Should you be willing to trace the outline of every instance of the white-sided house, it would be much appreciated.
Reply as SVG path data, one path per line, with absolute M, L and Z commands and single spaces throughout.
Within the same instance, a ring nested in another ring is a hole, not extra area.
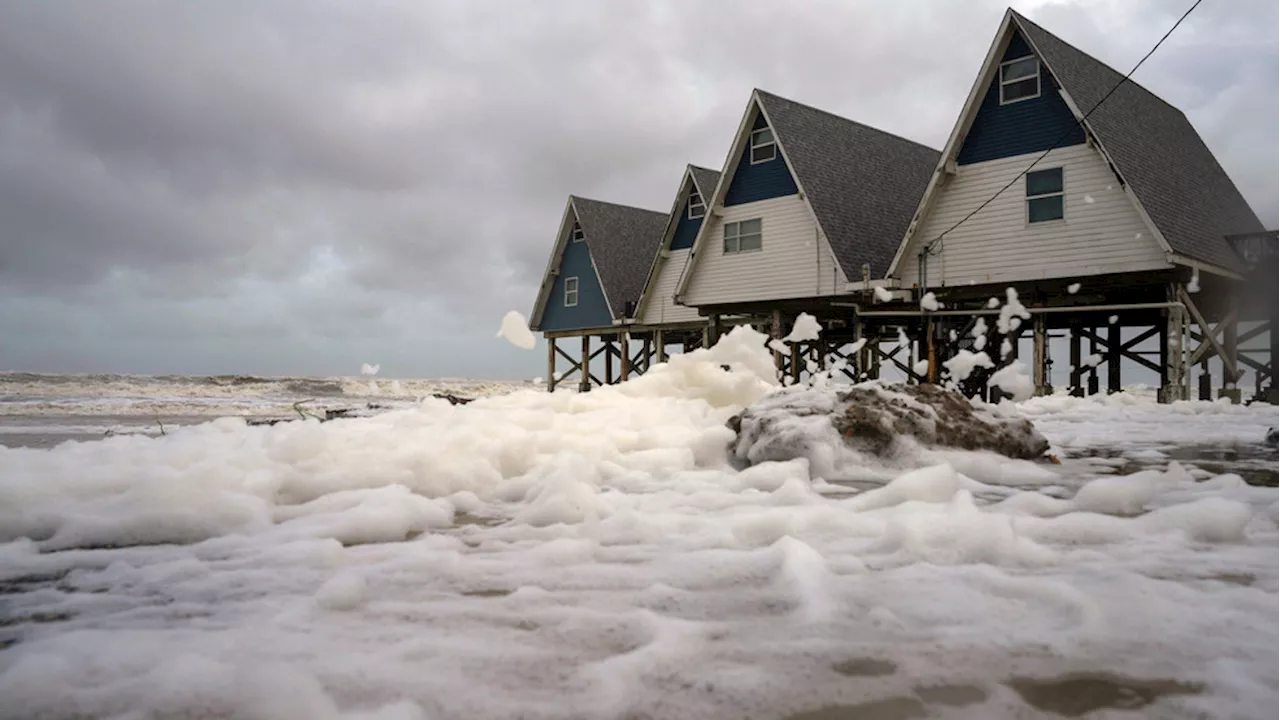
M 638 304 L 636 317 L 639 324 L 655 329 L 686 325 L 702 325 L 703 321 L 696 308 L 675 304 L 675 291 L 698 232 L 706 216 L 706 199 L 714 193 L 720 174 L 716 171 L 689 164 L 684 171 L 658 251 L 653 260 L 643 293 Z
M 871 278 L 882 278 L 937 163 L 938 152 L 921 144 L 755 89 L 744 114 L 714 193 L 707 200 L 708 218 L 699 231 L 676 289 L 677 302 L 698 308 L 702 315 L 725 313 L 760 313 L 781 301 L 839 296 L 862 284 L 865 270 Z
M 1002 22 L 888 274 L 901 287 L 937 288 L 1165 271 L 1190 267 L 1230 276 L 1239 266 L 1225 236 L 1263 231 L 1261 223 L 1182 112 L 1115 71 L 1009 9 Z

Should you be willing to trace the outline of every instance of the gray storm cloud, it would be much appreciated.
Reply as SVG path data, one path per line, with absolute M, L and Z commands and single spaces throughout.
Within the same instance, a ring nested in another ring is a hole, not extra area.
M 567 193 L 666 210 L 686 161 L 719 168 L 750 91 L 756 86 L 941 147 L 1004 10 L 1002 3 L 815 3 L 779 12 L 777 3 L 308 2 L 284 0 L 199 3 L 0 0 L 0 370 L 355 374 L 363 362 L 381 363 L 384 376 L 529 376 L 539 374 L 541 357 L 493 338 L 503 312 L 530 306 Z M 1268 226 L 1277 225 L 1277 10 L 1274 2 L 1204 3 L 1135 78 L 1186 112 Z M 1154 0 L 1134 3 L 1014 4 L 1033 19 L 1123 71 L 1143 55 L 1185 8 Z

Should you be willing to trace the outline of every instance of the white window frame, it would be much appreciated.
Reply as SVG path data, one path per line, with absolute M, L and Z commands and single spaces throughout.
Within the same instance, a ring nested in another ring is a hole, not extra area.
M 580 225 L 575 223 L 571 230 L 571 242 L 576 243 L 585 241 L 585 235 Z
M 724 223 L 722 247 L 723 254 L 740 254 L 758 252 L 763 251 L 763 222 L 761 218 L 751 218 L 740 221 Z M 742 249 L 741 245 L 742 237 L 759 237 L 759 247 Z M 759 231 L 742 235 L 741 225 L 750 222 L 756 222 L 759 226 Z M 730 249 L 731 240 L 735 249 Z
M 776 159 L 778 155 L 776 143 L 776 137 L 770 127 L 766 126 L 752 131 L 750 137 L 750 164 L 753 165 L 772 161 Z M 764 148 L 770 148 L 771 152 L 769 158 L 757 159 L 756 151 Z M 765 142 L 757 142 L 757 136 L 764 131 L 770 133 L 770 139 Z
M 699 219 L 705 217 L 705 204 L 702 199 L 700 194 L 695 190 L 690 193 L 687 212 L 687 218 L 691 220 Z
M 1033 99 L 1040 97 L 1042 90 L 1041 82 L 1040 61 L 1036 55 L 1031 54 L 1001 63 L 999 67 L 1000 97 L 1000 105 L 1006 105 Z M 1032 78 L 1036 79 L 1036 90 L 1034 94 L 1009 100 L 1005 100 L 1005 88 L 1009 85 L 1024 81 Z M 1005 78 L 1005 70 L 1008 66 L 1028 60 L 1034 61 L 1034 73 L 1013 78 Z
M 1047 167 L 1028 172 L 1027 176 L 1039 172 L 1059 170 L 1062 179 L 1060 191 L 1032 195 L 1027 192 L 1024 184 L 1024 217 L 1025 225 L 1029 227 L 1036 226 L 1041 226 L 1054 223 L 1061 223 L 1066 221 L 1066 213 L 1065 194 L 1066 178 L 1065 167 Z M 1062 197 L 1062 217 L 1047 220 L 1033 221 L 1030 216 L 1031 200 L 1044 199 L 1053 197 Z
M 569 276 L 565 278 L 563 305 L 565 307 L 574 307 L 578 306 L 579 296 L 579 276 Z M 572 296 L 572 302 L 569 300 Z

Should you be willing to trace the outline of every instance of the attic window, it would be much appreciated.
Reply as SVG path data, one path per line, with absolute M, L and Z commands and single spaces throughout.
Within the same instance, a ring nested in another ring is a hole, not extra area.
M 1032 99 L 1040 96 L 1040 80 L 1039 63 L 1037 57 L 1033 55 L 1028 56 L 1005 62 L 1000 65 L 1000 101 L 1001 105 Z
M 1064 219 L 1063 169 L 1060 167 L 1028 173 L 1025 178 L 1027 202 L 1027 222 L 1030 224 Z
M 687 217 L 691 220 L 705 217 L 705 205 L 699 193 L 695 190 L 690 193 L 687 212 Z
M 564 296 L 563 303 L 564 307 L 574 307 L 578 305 L 579 289 L 579 278 L 576 276 L 565 277 L 564 288 Z
M 571 232 L 571 241 L 575 243 L 584 241 L 585 237 L 582 229 L 579 225 L 575 223 Z
M 766 127 L 753 131 L 751 135 L 751 164 L 757 164 L 773 160 L 776 156 L 776 146 L 771 128 Z

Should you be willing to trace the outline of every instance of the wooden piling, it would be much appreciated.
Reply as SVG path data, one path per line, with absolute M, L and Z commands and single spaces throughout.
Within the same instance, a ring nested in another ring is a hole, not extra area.
M 630 337 L 628 332 L 621 332 L 618 336 L 621 354 L 620 381 L 625 382 L 629 379 L 631 372 Z
M 554 392 L 557 382 L 556 359 L 556 338 L 552 337 L 547 337 L 547 373 L 546 384 L 549 392 Z
M 1123 356 L 1122 339 L 1122 328 L 1118 322 L 1108 324 L 1108 338 L 1107 345 L 1108 355 L 1106 360 L 1108 376 L 1108 393 L 1117 393 L 1122 390 L 1121 373 L 1121 365 Z

